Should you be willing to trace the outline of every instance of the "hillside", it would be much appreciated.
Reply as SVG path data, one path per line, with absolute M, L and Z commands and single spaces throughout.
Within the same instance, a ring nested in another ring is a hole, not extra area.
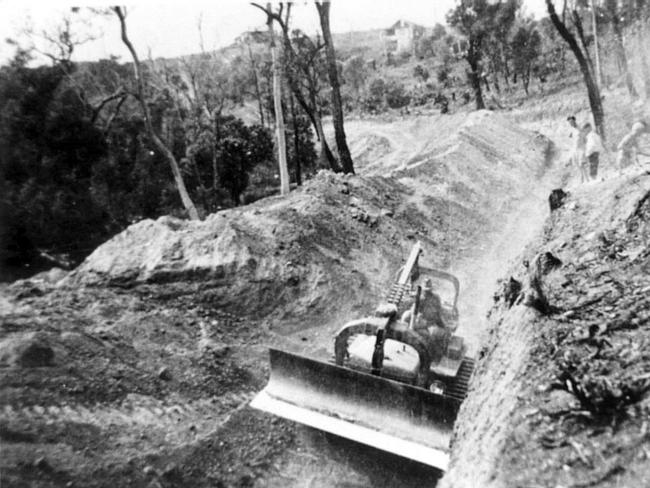
M 0 465 L 3 482 L 19 486 L 419 486 L 436 484 L 440 472 L 254 411 L 247 404 L 268 380 L 267 347 L 275 346 L 328 360 L 332 349 L 332 334 L 346 321 L 374 310 L 416 239 L 424 244 L 423 264 L 451 271 L 461 279 L 460 332 L 467 340 L 479 363 L 456 427 L 451 467 L 439 486 L 645 486 L 647 479 L 648 356 L 643 352 L 648 325 L 648 198 L 650 187 L 647 166 L 616 177 L 606 160 L 601 181 L 579 186 L 565 156 L 570 143 L 563 128 L 567 112 L 585 118 L 585 99 L 575 85 L 501 113 L 482 112 L 349 120 L 345 126 L 359 175 L 343 176 L 324 171 L 286 197 L 271 197 L 246 206 L 218 212 L 197 223 L 168 217 L 137 222 L 99 247 L 73 272 L 55 270 L 3 287 L 0 296 L 0 432 L 3 454 Z M 625 102 L 621 92 L 609 92 L 606 99 L 611 140 L 619 138 L 637 108 Z M 549 212 L 548 193 L 561 186 L 567 194 L 560 208 Z
M 287 198 L 273 197 L 242 208 L 220 212 L 199 223 L 165 218 L 137 223 L 99 248 L 78 268 L 60 280 L 48 275 L 17 283 L 6 290 L 2 305 L 2 427 L 5 480 L 30 480 L 36 487 L 74 482 L 93 487 L 122 482 L 143 486 L 155 479 L 166 485 L 241 485 L 249 482 L 273 486 L 314 474 L 316 485 L 331 486 L 333 480 L 357 479 L 361 483 L 392 484 L 391 457 L 380 472 L 368 459 L 375 455 L 348 444 L 329 444 L 293 424 L 271 419 L 245 406 L 264 383 L 267 370 L 266 348 L 271 344 L 327 358 L 331 349 L 331 334 L 343 321 L 372 309 L 382 297 L 415 238 L 424 242 L 426 264 L 458 272 L 463 282 L 463 332 L 475 346 L 479 337 L 480 297 L 489 296 L 490 278 L 479 264 L 495 252 L 494 237 L 503 227 L 503 213 L 517 213 L 523 200 L 545 199 L 543 176 L 548 164 L 549 140 L 521 129 L 495 114 L 480 111 L 468 117 L 447 118 L 436 130 L 436 118 L 406 123 L 428 140 L 417 157 L 403 159 L 408 140 L 397 137 L 405 128 L 399 124 L 378 127 L 387 138 L 380 163 L 362 164 L 369 126 L 351 128 L 361 175 L 349 178 L 324 172 Z M 404 483 L 416 486 L 436 473 L 416 467 L 404 473 Z M 463 167 L 471 163 L 477 177 L 468 179 Z M 350 456 L 361 459 L 360 464 L 349 464 Z M 450 144 L 439 146 L 443 134 Z

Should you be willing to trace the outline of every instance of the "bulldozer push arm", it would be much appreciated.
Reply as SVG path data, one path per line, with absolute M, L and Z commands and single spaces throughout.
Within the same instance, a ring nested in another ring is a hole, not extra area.
M 401 271 L 398 279 L 392 288 L 388 298 L 388 303 L 395 306 L 394 311 L 391 310 L 383 325 L 378 327 L 376 334 L 376 340 L 372 360 L 372 369 L 371 371 L 373 375 L 380 376 L 383 367 L 384 353 L 384 345 L 386 338 L 387 329 L 396 318 L 396 310 L 402 299 L 406 285 L 408 285 L 412 272 L 417 265 L 419 256 L 422 251 L 421 243 L 418 241 L 413 247 L 409 256 L 404 266 Z

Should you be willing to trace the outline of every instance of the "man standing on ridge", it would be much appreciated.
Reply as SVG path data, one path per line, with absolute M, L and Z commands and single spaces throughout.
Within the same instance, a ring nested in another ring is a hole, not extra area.
M 592 180 L 596 180 L 597 179 L 599 163 L 600 153 L 604 152 L 604 149 L 600 135 L 595 131 L 590 123 L 586 123 L 583 127 L 583 131 L 586 132 L 585 150 L 585 154 L 589 167 L 589 175 Z
M 572 139 L 572 150 L 570 156 L 570 163 L 577 168 L 580 175 L 581 184 L 589 180 L 586 166 L 587 164 L 585 154 L 586 132 L 580 128 L 577 124 L 575 116 L 569 116 L 567 120 L 572 129 L 570 135 Z

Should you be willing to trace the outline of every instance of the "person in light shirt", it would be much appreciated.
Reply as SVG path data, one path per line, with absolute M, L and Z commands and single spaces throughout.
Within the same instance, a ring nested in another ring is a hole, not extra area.
M 648 132 L 648 127 L 645 122 L 639 121 L 634 123 L 629 133 L 628 133 L 622 138 L 617 147 L 617 151 L 616 164 L 620 175 L 624 169 L 634 163 L 639 166 L 638 154 L 641 154 L 645 156 L 650 156 L 650 155 L 639 151 L 638 146 L 640 136 Z
M 570 159 L 571 164 L 576 167 L 580 175 L 581 182 L 588 181 L 587 164 L 585 156 L 585 150 L 586 134 L 577 124 L 575 116 L 570 116 L 566 119 L 571 127 L 571 131 L 569 137 L 572 138 L 572 149 Z
M 583 125 L 583 129 L 586 133 L 585 148 L 585 156 L 587 160 L 589 168 L 589 175 L 592 180 L 596 180 L 598 174 L 599 158 L 604 149 L 601 138 L 591 125 L 589 122 Z

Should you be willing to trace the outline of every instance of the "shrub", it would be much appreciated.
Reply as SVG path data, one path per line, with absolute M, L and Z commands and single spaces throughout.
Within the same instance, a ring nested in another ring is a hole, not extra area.
M 406 91 L 403 84 L 396 82 L 392 82 L 388 87 L 386 91 L 386 102 L 389 107 L 394 109 L 401 108 L 408 105 L 410 102 L 410 97 Z

